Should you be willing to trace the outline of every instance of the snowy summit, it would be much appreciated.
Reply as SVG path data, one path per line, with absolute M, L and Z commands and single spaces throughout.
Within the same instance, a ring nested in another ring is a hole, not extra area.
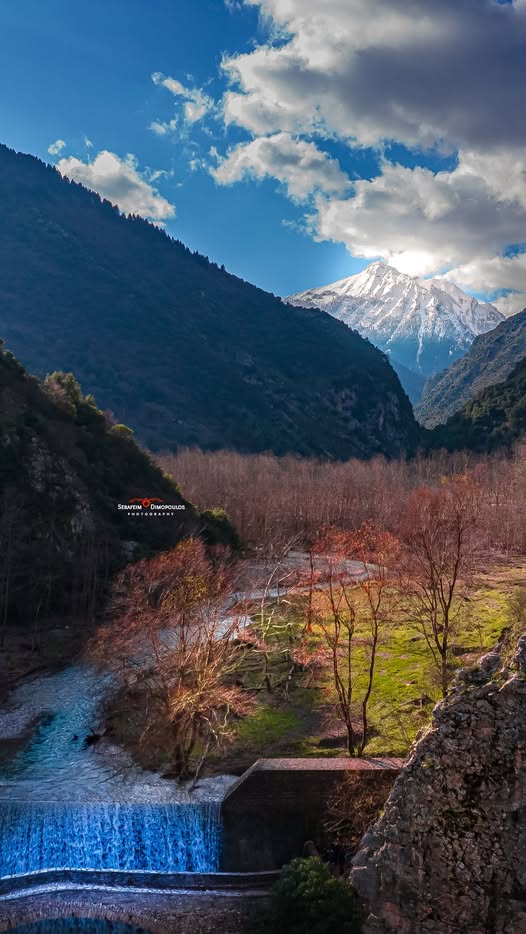
M 393 362 L 425 376 L 431 375 L 443 369 L 466 352 L 476 336 L 495 328 L 505 317 L 490 303 L 481 303 L 444 278 L 425 279 L 407 275 L 382 262 L 375 262 L 360 273 L 323 287 L 311 289 L 288 297 L 287 301 L 295 305 L 320 308 L 342 321 L 390 355 Z

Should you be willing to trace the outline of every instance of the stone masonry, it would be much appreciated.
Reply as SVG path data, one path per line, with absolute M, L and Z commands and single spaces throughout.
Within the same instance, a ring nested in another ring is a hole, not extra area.
M 512 669 L 503 668 L 499 655 L 493 652 L 481 659 L 477 668 L 460 672 L 450 696 L 435 707 L 432 725 L 414 745 L 408 761 L 395 784 L 382 816 L 364 837 L 353 865 L 352 882 L 367 906 L 364 934 L 384 934 L 395 931 L 399 934 L 526 934 L 526 636 L 522 636 Z
M 0 902 L 0 932 L 11 932 L 19 926 L 41 921 L 68 918 L 97 919 L 125 923 L 153 934 L 236 934 L 253 930 L 253 920 L 268 907 L 268 893 L 259 891 L 174 892 L 126 890 L 105 891 L 101 889 L 85 890 L 74 888 L 21 895 Z

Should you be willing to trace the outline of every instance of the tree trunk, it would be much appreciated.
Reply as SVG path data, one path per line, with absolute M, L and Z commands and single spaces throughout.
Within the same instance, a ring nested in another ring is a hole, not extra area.
M 349 756 L 351 757 L 355 757 L 356 753 L 355 735 L 352 725 L 348 724 L 347 727 L 347 741 Z
M 447 657 L 442 655 L 441 664 L 441 686 L 443 699 L 447 697 L 449 688 L 449 683 Z

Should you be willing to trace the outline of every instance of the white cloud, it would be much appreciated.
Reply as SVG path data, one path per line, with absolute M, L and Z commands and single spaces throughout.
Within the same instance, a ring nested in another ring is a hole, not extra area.
M 330 134 L 366 145 L 378 145 L 388 138 L 410 145 L 448 144 L 452 147 L 489 148 L 497 142 L 526 143 L 526 124 L 523 118 L 523 89 L 526 78 L 526 3 L 502 4 L 492 0 L 384 0 L 256 0 L 245 0 L 247 6 L 255 6 L 271 21 L 280 41 L 264 43 L 249 53 L 224 58 L 223 66 L 233 85 L 225 100 L 225 119 L 238 123 L 258 135 L 281 131 Z
M 449 271 L 446 277 L 463 288 L 476 289 L 488 294 L 505 289 L 512 290 L 510 294 L 496 300 L 494 304 L 505 314 L 509 315 L 526 308 L 526 253 L 521 253 L 513 256 L 496 256 L 484 261 L 476 260 Z
M 519 290 L 516 294 L 514 293 L 506 296 L 494 301 L 493 303 L 505 316 L 509 317 L 517 313 L 526 309 L 526 290 Z
M 193 172 L 200 170 L 206 171 L 209 170 L 209 166 L 206 160 L 197 156 L 193 156 L 190 160 L 188 164 L 190 171 Z
M 353 255 L 372 259 L 380 256 L 402 271 L 412 275 L 435 274 L 448 269 L 447 277 L 463 288 L 488 295 L 506 289 L 513 289 L 515 293 L 498 300 L 496 304 L 507 315 L 526 306 L 526 254 L 507 258 L 503 255 L 508 245 L 526 240 L 526 193 L 522 184 L 526 170 L 526 155 L 503 153 L 491 157 L 469 152 L 461 153 L 457 168 L 451 172 L 434 173 L 424 168 L 409 169 L 385 162 L 380 176 L 370 181 L 361 180 L 354 184 L 352 197 L 344 199 L 316 198 L 316 211 L 308 218 L 315 238 L 342 241 Z
M 187 100 L 184 106 L 185 120 L 190 123 L 194 123 L 202 119 L 205 115 L 212 107 L 212 103 L 210 98 L 200 92 L 196 91 L 192 98 Z
M 166 178 L 173 177 L 174 173 L 173 170 L 164 170 L 160 169 L 154 170 L 149 169 L 144 173 L 147 181 L 152 184 L 161 178 Z
M 177 128 L 178 124 L 177 118 L 173 118 L 172 120 L 164 122 L 158 121 L 153 121 L 150 125 L 150 130 L 159 136 L 166 136 L 174 133 Z
M 86 163 L 75 157 L 64 158 L 59 161 L 57 168 L 62 174 L 90 188 L 117 205 L 122 212 L 137 214 L 158 222 L 175 217 L 175 207 L 156 190 L 150 180 L 139 172 L 136 158 L 132 155 L 127 155 L 123 160 L 111 152 L 105 150 L 100 152 L 92 162 Z
M 498 302 L 503 309 L 518 308 L 526 293 L 526 261 L 503 256 L 508 245 L 526 241 L 526 122 L 523 118 L 523 89 L 526 83 L 526 0 L 504 3 L 492 0 L 351 0 L 245 0 L 245 5 L 258 8 L 269 28 L 269 39 L 246 54 L 225 56 L 222 67 L 231 85 L 223 98 L 224 122 L 241 126 L 254 138 L 231 151 L 213 174 L 225 185 L 248 175 L 271 175 L 286 183 L 292 198 L 314 196 L 305 221 L 314 238 L 342 241 L 353 255 L 371 259 L 381 257 L 411 274 L 437 274 L 449 269 L 451 277 L 473 291 L 517 290 Z M 320 165 L 302 175 L 303 146 L 313 146 L 312 139 L 344 141 L 350 152 L 371 146 L 381 154 L 392 141 L 419 152 L 432 149 L 458 155 L 458 167 L 436 174 L 424 167 L 406 168 L 383 159 L 377 179 L 355 181 L 350 190 L 318 181 L 339 164 L 318 149 Z M 283 165 L 270 141 L 294 139 Z
M 152 74 L 152 81 L 158 86 L 165 87 L 175 98 L 181 98 L 184 102 L 183 109 L 185 121 L 189 123 L 195 123 L 200 120 L 209 112 L 213 110 L 215 106 L 214 101 L 199 88 L 193 88 L 184 86 L 180 81 L 171 77 L 165 77 L 161 72 L 156 72 Z
M 289 194 L 293 199 L 304 200 L 316 190 L 327 194 L 343 192 L 349 185 L 349 179 L 342 171 L 337 161 L 318 149 L 315 143 L 294 139 L 288 133 L 281 133 L 268 137 L 259 138 L 247 143 L 241 144 L 232 149 L 216 168 L 210 171 L 218 183 L 227 185 L 247 177 L 257 178 L 274 177 L 287 186 Z
M 57 139 L 54 143 L 50 144 L 48 148 L 48 153 L 52 155 L 59 155 L 66 145 L 65 141 L 61 139 Z
M 526 194 L 521 183 L 526 170 L 526 156 L 503 154 L 499 164 L 499 155 L 491 159 L 470 152 L 460 152 L 457 169 L 435 173 L 422 167 L 412 169 L 384 162 L 381 175 L 371 180 L 360 180 L 353 185 L 352 197 L 344 199 L 316 199 L 316 212 L 309 218 L 319 238 L 344 242 L 353 255 L 369 258 L 380 256 L 402 265 L 406 271 L 416 274 L 435 273 L 446 267 L 457 266 L 479 259 L 488 259 L 505 250 L 508 245 L 525 240 L 526 222 Z

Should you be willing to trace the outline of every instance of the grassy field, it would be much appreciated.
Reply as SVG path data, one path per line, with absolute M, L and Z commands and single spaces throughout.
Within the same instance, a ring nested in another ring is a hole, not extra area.
M 329 673 L 321 667 L 315 673 L 295 672 L 287 683 L 288 667 L 278 650 L 269 652 L 267 673 L 275 687 L 271 693 L 266 689 L 262 672 L 253 667 L 245 675 L 257 691 L 258 700 L 254 713 L 236 725 L 235 738 L 228 756 L 214 762 L 213 769 L 229 767 L 238 771 L 257 758 L 264 756 L 337 756 L 346 754 L 343 731 L 334 714 L 334 701 Z M 429 722 L 433 707 L 440 695 L 425 642 L 414 626 L 394 620 L 378 652 L 374 685 L 369 708 L 371 736 L 365 755 L 405 755 L 418 730 Z M 461 668 L 474 662 L 479 655 L 496 645 L 507 623 L 507 604 L 513 589 L 526 583 L 526 560 L 520 560 L 511 565 L 495 566 L 480 574 L 466 604 L 467 627 L 463 631 L 456 651 L 456 662 Z M 359 649 L 355 665 L 359 669 L 354 686 L 358 697 L 364 684 L 365 649 Z M 287 610 L 291 638 L 295 624 L 300 624 L 301 609 L 298 605 L 294 611 Z M 274 608 L 274 619 L 279 620 L 279 608 Z M 284 680 L 288 687 L 287 693 L 283 689 Z

